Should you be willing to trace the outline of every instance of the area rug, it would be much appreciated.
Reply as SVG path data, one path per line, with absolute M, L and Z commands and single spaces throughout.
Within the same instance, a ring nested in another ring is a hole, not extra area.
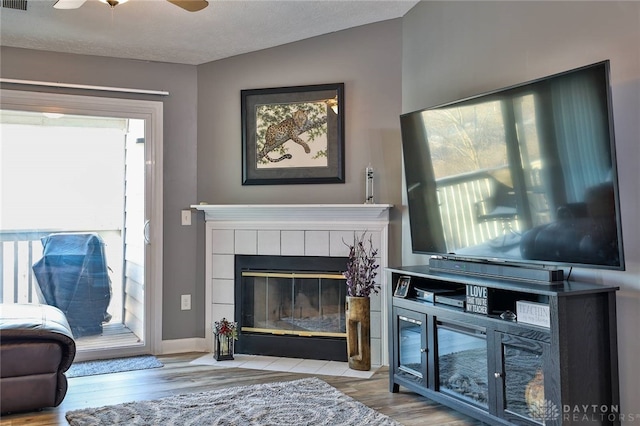
M 139 356 L 104 360 L 88 361 L 73 363 L 70 368 L 65 374 L 69 378 L 121 372 L 148 369 L 162 367 L 163 365 L 157 358 L 151 355 Z
M 308 378 L 300 380 L 234 387 L 199 393 L 180 395 L 149 401 L 139 401 L 93 409 L 85 409 L 66 412 L 66 418 L 71 426 L 117 425 L 194 425 L 229 426 L 233 425 L 254 426 L 357 426 L 363 425 L 384 426 L 402 426 L 391 418 L 370 408 L 348 396 L 318 378 Z

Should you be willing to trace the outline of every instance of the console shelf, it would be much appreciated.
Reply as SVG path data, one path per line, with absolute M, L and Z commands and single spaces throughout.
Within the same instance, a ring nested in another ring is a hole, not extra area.
M 398 392 L 401 386 L 490 424 L 503 425 L 530 425 L 619 424 L 619 395 L 617 349 L 616 302 L 615 293 L 619 287 L 564 281 L 552 285 L 431 271 L 428 266 L 390 268 L 392 288 L 388 295 L 389 328 L 390 392 Z M 408 284 L 408 290 L 396 291 L 397 285 Z

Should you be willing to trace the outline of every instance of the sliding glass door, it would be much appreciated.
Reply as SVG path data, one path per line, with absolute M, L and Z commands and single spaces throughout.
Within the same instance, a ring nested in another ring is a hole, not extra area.
M 161 242 L 161 201 L 162 103 L 156 102 L 2 91 L 0 159 L 2 170 L 0 177 L 0 245 L 1 287 L 0 298 L 3 303 L 47 303 L 58 307 L 66 313 L 73 330 L 78 349 L 77 360 L 157 352 L 160 342 Z M 45 270 L 54 274 L 37 273 Z

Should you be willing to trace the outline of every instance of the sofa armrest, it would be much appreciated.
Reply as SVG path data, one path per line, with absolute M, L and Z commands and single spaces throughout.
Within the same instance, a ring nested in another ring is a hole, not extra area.
M 71 330 L 64 314 L 58 309 L 52 306 L 35 304 L 0 304 L 0 345 L 24 342 L 26 343 L 39 341 L 46 342 L 58 342 L 62 350 L 62 358 L 59 371 L 64 372 L 71 366 L 76 354 L 76 347 Z

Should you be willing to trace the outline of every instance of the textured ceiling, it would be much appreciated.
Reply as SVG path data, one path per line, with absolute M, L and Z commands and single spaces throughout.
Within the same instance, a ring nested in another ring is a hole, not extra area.
M 54 0 L 28 0 L 27 11 L 4 8 L 0 8 L 0 45 L 51 51 L 195 65 L 280 45 L 357 26 L 401 17 L 416 4 L 418 0 L 365 1 L 353 0 L 239 1 L 209 0 L 209 6 L 202 11 L 189 13 L 164 0 L 131 0 L 112 9 L 96 0 L 90 0 L 76 10 L 59 10 L 53 8 Z

